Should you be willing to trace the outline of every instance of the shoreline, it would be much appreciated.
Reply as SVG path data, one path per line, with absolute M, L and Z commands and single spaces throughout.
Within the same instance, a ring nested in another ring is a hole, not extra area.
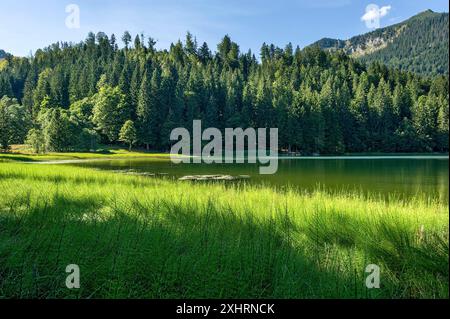
M 130 151 L 119 149 L 110 149 L 107 153 L 103 152 L 53 152 L 45 154 L 37 154 L 16 152 L 4 153 L 0 153 L 0 163 L 5 162 L 21 162 L 28 163 L 51 164 L 76 163 L 94 161 L 102 161 L 132 159 L 170 159 L 171 153 L 155 153 L 135 151 Z M 293 155 L 282 153 L 277 156 L 265 156 L 265 159 L 292 160 L 359 160 L 364 159 L 371 160 L 394 159 L 440 159 L 444 160 L 449 159 L 449 153 L 351 153 L 339 155 Z M 243 157 L 244 161 L 248 160 L 248 157 Z M 208 159 L 217 159 L 214 157 L 208 157 Z M 183 157 L 183 155 L 176 155 L 179 157 Z M 193 158 L 196 156 L 188 156 Z M 233 158 L 236 160 L 241 158 Z
M 212 297 L 247 298 L 257 295 L 264 298 L 310 298 L 314 296 L 338 298 L 448 298 L 448 235 L 448 205 L 416 197 L 406 202 L 400 200 L 387 202 L 373 197 L 365 198 L 352 193 L 330 194 L 318 191 L 313 193 L 279 192 L 269 188 L 252 186 L 245 189 L 228 188 L 221 184 L 195 184 L 109 173 L 82 168 L 23 165 L 26 163 L 6 163 L 0 166 L 0 188 L 8 190 L 0 200 L 0 217 L 6 221 L 0 238 L 5 244 L 0 249 L 4 271 L 8 274 L 3 283 L 5 297 L 32 296 L 35 290 L 34 282 L 18 287 L 17 282 L 24 282 L 38 268 L 41 276 L 38 283 L 44 297 L 74 297 L 72 290 L 61 290 L 55 267 L 63 271 L 69 260 L 80 266 L 88 284 L 76 298 L 123 298 L 132 293 L 139 297 L 151 296 L 155 298 L 175 297 L 200 298 L 217 291 Z M 371 292 L 363 289 L 355 290 L 355 283 L 364 284 L 366 275 L 362 270 L 367 266 L 366 257 L 384 270 L 383 289 Z M 119 290 L 109 288 L 111 265 L 117 265 L 113 283 Z M 242 276 L 236 285 L 227 283 L 243 268 Z M 196 278 L 205 278 L 206 286 L 200 290 Z M 151 285 L 155 272 L 160 280 L 157 286 Z M 31 255 L 37 257 L 21 260 L 16 257 Z M 337 281 L 343 283 L 341 290 L 334 289 Z M 262 279 L 267 283 L 264 287 L 258 286 Z M 130 271 L 129 264 L 139 266 Z

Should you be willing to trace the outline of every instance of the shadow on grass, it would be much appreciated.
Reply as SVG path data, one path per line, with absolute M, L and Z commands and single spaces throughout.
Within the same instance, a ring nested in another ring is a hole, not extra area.
M 203 206 L 187 206 L 172 202 L 156 201 L 144 204 L 138 201 L 130 201 L 129 208 L 112 201 L 106 208 L 93 198 L 71 199 L 57 194 L 51 200 L 29 207 L 24 203 L 15 209 L 0 212 L 0 297 L 29 298 L 265 298 L 357 298 L 370 296 L 365 288 L 363 274 L 356 270 L 350 274 L 326 269 L 314 257 L 308 256 L 291 240 L 296 230 L 287 217 L 274 220 L 257 220 L 249 213 L 243 216 L 226 209 L 220 210 L 211 202 Z M 78 291 L 65 288 L 65 267 L 69 264 L 79 264 L 81 271 L 81 287 Z

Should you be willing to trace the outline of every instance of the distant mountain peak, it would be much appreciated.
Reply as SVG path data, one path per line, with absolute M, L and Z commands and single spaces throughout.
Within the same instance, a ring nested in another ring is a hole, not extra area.
M 407 20 L 405 22 L 409 20 L 420 19 L 434 17 L 444 14 L 446 13 L 444 13 L 434 12 L 433 10 L 429 9 L 426 10 L 421 12 L 413 16 Z
M 432 14 L 439 14 L 439 13 L 432 11 L 434 10 L 428 9 L 426 10 L 421 12 L 416 15 L 417 16 L 422 16 Z
M 405 21 L 344 40 L 328 38 L 324 38 L 312 44 L 326 50 L 341 50 L 352 57 L 360 59 L 367 62 L 379 61 L 393 67 L 405 70 L 428 75 L 444 74 L 448 74 L 448 13 L 438 13 L 431 10 L 425 10 L 412 17 Z

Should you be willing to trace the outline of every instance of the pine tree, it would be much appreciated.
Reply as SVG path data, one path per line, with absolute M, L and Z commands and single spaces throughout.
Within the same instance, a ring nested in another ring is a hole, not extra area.
M 12 86 L 10 80 L 7 76 L 6 74 L 0 74 L 0 97 L 6 96 L 11 97 L 15 96 L 13 94 Z
M 206 42 L 203 42 L 202 46 L 199 48 L 198 52 L 198 56 L 200 60 L 203 64 L 207 64 L 208 60 L 209 62 L 211 58 L 211 53 L 209 48 Z
M 45 98 L 50 98 L 51 96 L 50 77 L 51 79 L 51 70 L 47 68 L 39 74 L 39 76 L 36 87 L 33 94 L 33 108 L 32 112 L 34 117 L 36 117 L 40 109 L 40 107 Z M 50 104 L 53 106 L 57 105 L 50 100 Z
M 13 132 L 12 130 L 11 119 L 8 108 L 9 106 L 9 98 L 5 95 L 0 101 L 0 146 L 3 151 L 7 151 L 9 150 Z
M 163 150 L 169 151 L 172 144 L 170 140 L 170 135 L 173 129 L 180 127 L 182 127 L 183 122 L 182 115 L 182 111 L 184 108 L 184 96 L 182 87 L 178 84 L 175 88 L 174 95 L 174 99 L 169 106 L 168 113 L 166 119 L 163 124 L 161 130 L 161 146 Z
M 137 114 L 139 125 L 139 140 L 149 149 L 150 145 L 157 149 L 160 147 L 159 138 L 161 125 L 160 120 L 160 115 L 158 111 L 160 108 L 160 96 L 159 92 L 161 79 L 159 70 L 155 69 L 150 77 L 148 71 L 145 72 L 139 93 L 138 101 Z
M 33 89 L 36 85 L 37 79 L 36 71 L 33 67 L 28 73 L 24 84 L 23 96 L 22 103 L 27 109 L 30 115 L 32 112 L 34 108 Z
M 63 110 L 60 108 L 54 108 L 46 111 L 46 117 L 47 119 L 43 131 L 45 142 L 46 150 L 60 152 L 60 151 L 69 150 L 73 142 L 73 138 L 71 129 L 71 125 L 67 111 Z
M 342 131 L 339 121 L 337 110 L 336 101 L 336 96 L 335 91 L 332 84 L 335 81 L 330 77 L 325 84 L 322 89 L 320 93 L 320 103 L 323 116 L 325 129 L 324 136 L 324 152 L 330 154 L 342 153 L 344 150 Z
M 128 50 L 128 45 L 131 41 L 131 36 L 129 32 L 127 31 L 125 31 L 122 37 L 122 40 L 125 46 L 125 49 Z
M 131 81 L 129 85 L 129 92 L 128 99 L 130 104 L 130 108 L 137 111 L 138 107 L 138 101 L 143 80 L 145 80 L 141 76 L 141 70 L 140 63 L 136 63 L 132 74 Z M 124 70 L 122 82 L 118 84 L 124 88 L 124 92 L 128 92 L 127 84 L 124 82 L 127 81 L 127 73 L 126 75 L 127 70 Z M 149 72 L 149 69 L 146 69 L 145 72 Z

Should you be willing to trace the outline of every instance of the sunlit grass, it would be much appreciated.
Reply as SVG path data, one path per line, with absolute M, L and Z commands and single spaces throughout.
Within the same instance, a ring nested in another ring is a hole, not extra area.
M 277 191 L 267 187 L 241 184 L 230 187 L 221 183 L 198 184 L 63 166 L 1 163 L 0 171 L 0 297 L 67 298 L 109 297 L 116 298 L 409 298 L 448 298 L 448 204 L 422 198 L 383 201 L 374 197 L 345 193 L 331 195 L 321 191 L 306 195 L 293 190 Z M 74 263 L 81 267 L 81 289 L 71 291 L 65 287 L 65 266 Z M 365 288 L 365 268 L 369 263 L 381 266 L 381 289 Z
M 165 153 L 157 153 L 141 151 L 129 151 L 129 150 L 116 147 L 107 147 L 91 152 L 51 152 L 43 154 L 36 154 L 24 145 L 14 145 L 10 153 L 0 153 L 0 162 L 10 162 L 23 161 L 25 162 L 42 161 L 71 160 L 90 159 L 107 159 L 130 158 L 169 158 L 171 154 Z

